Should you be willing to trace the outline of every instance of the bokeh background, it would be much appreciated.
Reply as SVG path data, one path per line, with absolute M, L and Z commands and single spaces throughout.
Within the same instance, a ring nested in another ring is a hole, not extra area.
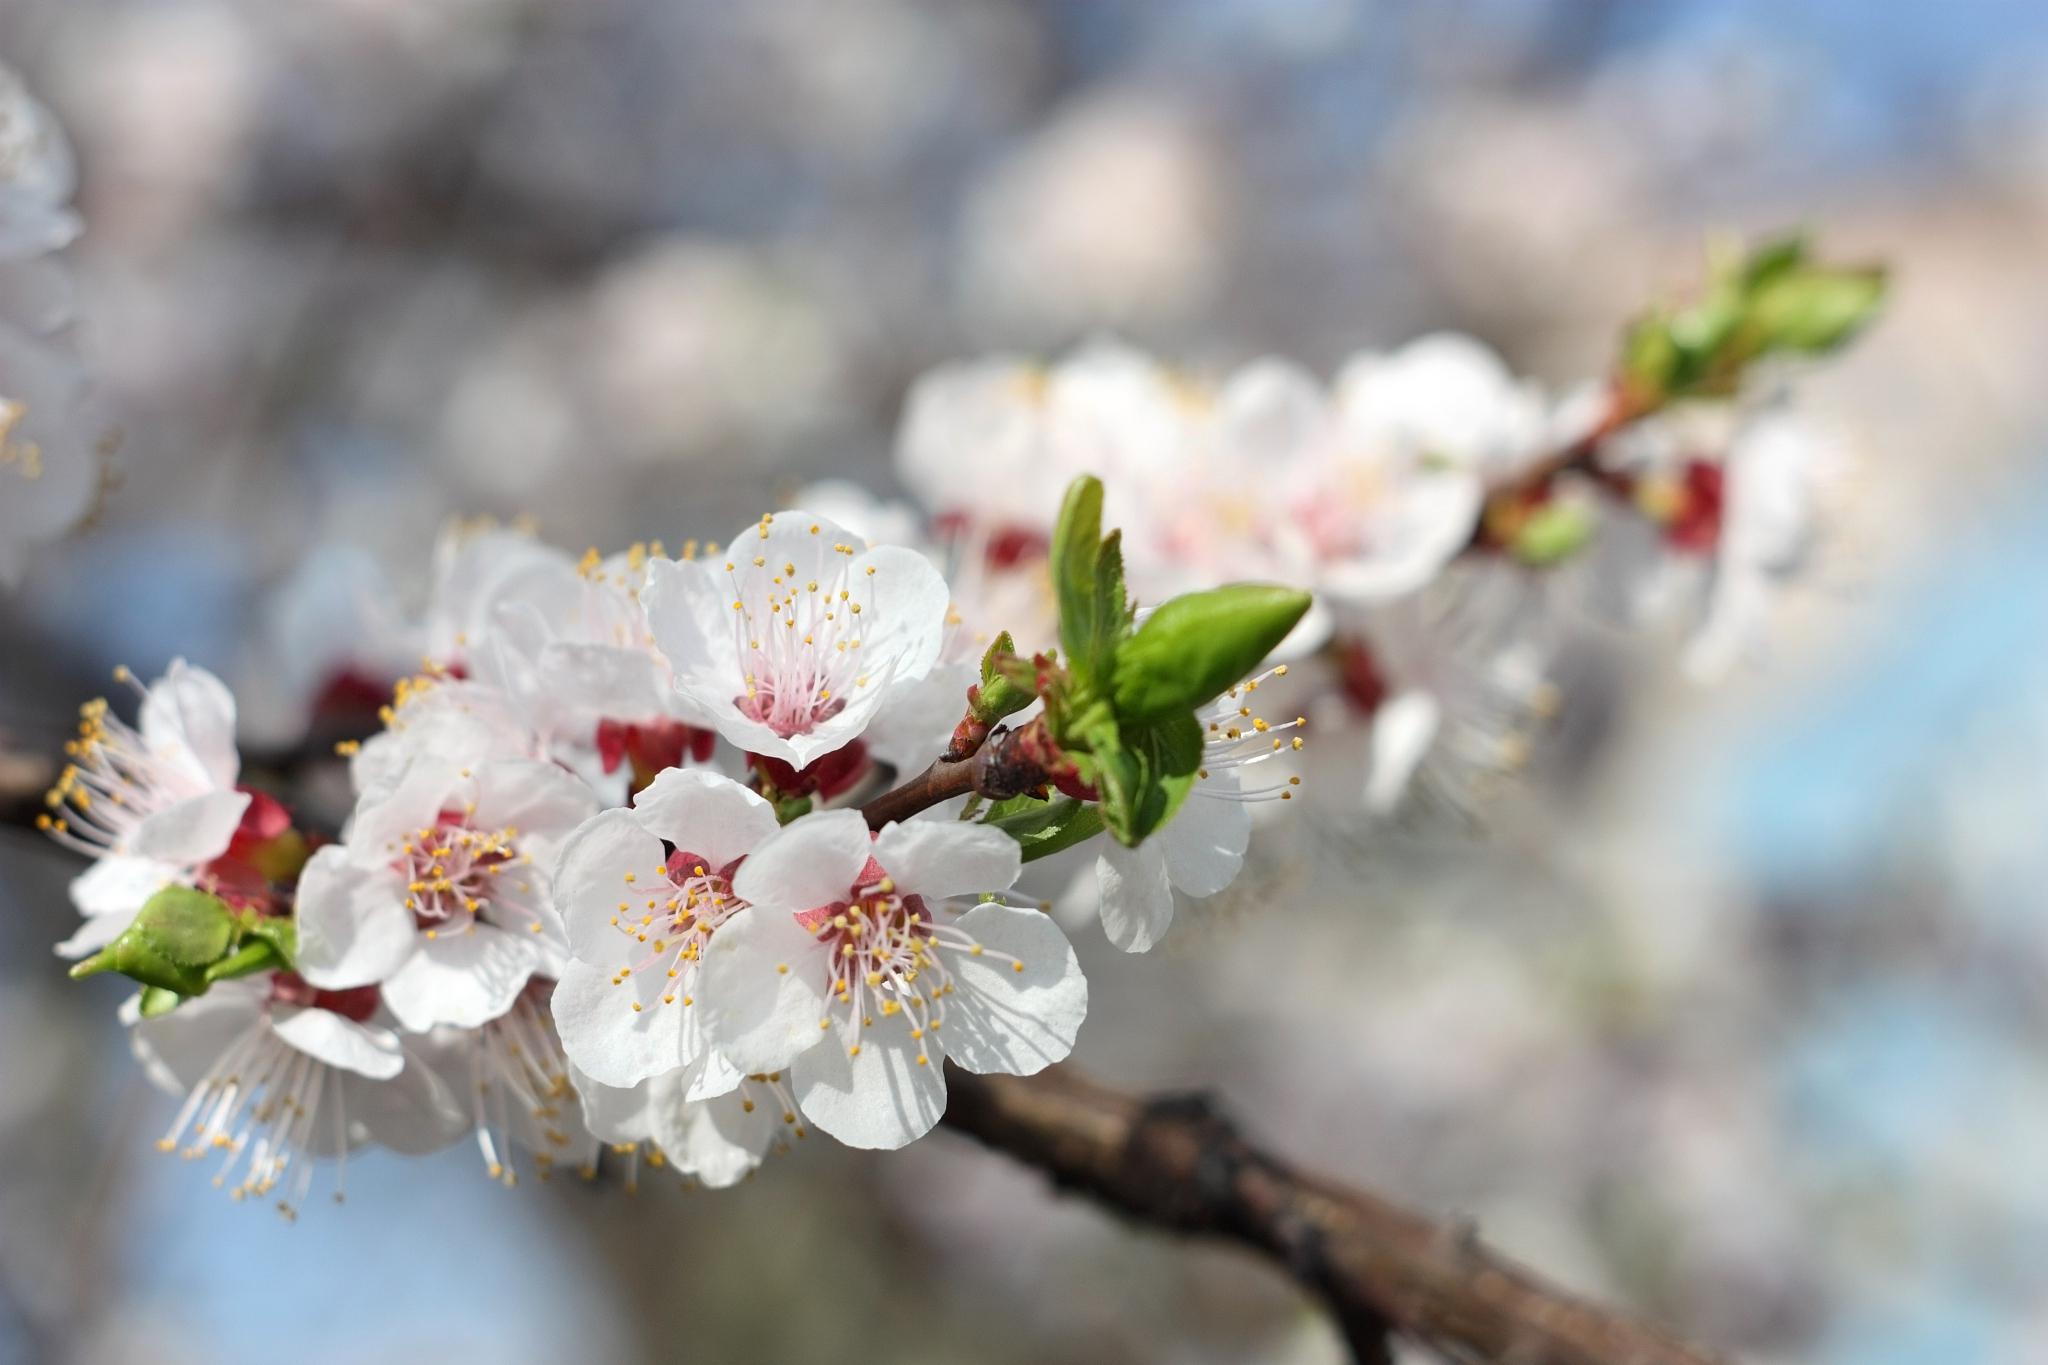
M 1076 1058 L 1128 1086 L 1212 1085 L 1280 1150 L 1452 1215 L 1556 1277 L 1758 1361 L 1907 1365 L 2048 1360 L 2048 840 L 2048 469 L 2048 9 L 2025 0 L 1911 6 L 1854 0 L 1457 0 L 1067 0 L 4 0 L 0 52 L 62 116 L 81 151 L 86 236 L 72 251 L 87 354 L 125 428 L 121 485 L 91 534 L 51 554 L 0 614 L 0 718 L 17 744 L 54 745 L 115 660 L 150 674 L 178 652 L 247 682 L 265 671 L 263 594 L 315 545 L 360 544 L 422 589 L 430 540 L 449 513 L 532 514 L 563 545 L 725 534 L 785 489 L 829 473 L 890 490 L 889 437 L 907 381 L 935 361 L 994 347 L 1050 350 L 1111 330 L 1203 370 L 1277 350 L 1326 370 L 1352 350 L 1458 326 L 1559 384 L 1599 371 L 1625 314 L 1696 273 L 1705 234 L 1813 224 L 1830 253 L 1893 260 L 1897 299 L 1881 329 L 1804 391 L 1859 453 L 1769 662 L 1710 692 L 1680 684 L 1662 648 L 1598 633 L 1574 643 L 1561 731 L 1485 831 L 1372 828 L 1298 802 L 1241 884 L 1142 960 L 1082 944 L 1097 1003 Z M 170 1110 L 125 1059 L 111 983 L 68 986 L 47 946 L 69 930 L 63 858 L 13 834 L 0 845 L 0 1361 L 1335 1361 L 1338 1345 L 1311 1305 L 1249 1260 L 1131 1232 L 944 1133 L 888 1159 L 808 1145 L 728 1194 L 486 1182 L 471 1153 L 360 1163 L 347 1204 L 291 1226 L 225 1200 L 150 1143 Z

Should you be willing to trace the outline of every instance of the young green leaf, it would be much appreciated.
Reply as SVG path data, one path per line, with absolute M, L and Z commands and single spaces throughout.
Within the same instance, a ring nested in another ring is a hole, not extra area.
M 1112 698 L 1119 716 L 1127 720 L 1154 721 L 1194 710 L 1253 672 L 1304 615 L 1312 602 L 1308 594 L 1295 589 L 1265 584 L 1236 584 L 1170 599 L 1151 614 L 1118 651 Z
M 1101 795 L 1100 809 L 1103 822 L 1117 841 L 1134 847 L 1170 821 L 1191 788 L 1200 762 L 1203 740 L 1201 726 L 1189 712 L 1139 726 L 1122 726 L 1119 745 L 1113 752 L 1095 754 L 1095 780 Z
M 1017 841 L 1024 861 L 1029 862 L 1076 845 L 1101 832 L 1104 826 L 1099 806 L 1069 798 L 1047 801 L 1029 797 L 1016 799 L 1029 805 L 992 814 L 986 822 L 1004 831 Z

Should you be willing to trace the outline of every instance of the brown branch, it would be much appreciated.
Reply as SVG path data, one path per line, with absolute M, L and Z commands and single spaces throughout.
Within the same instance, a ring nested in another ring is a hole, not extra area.
M 972 793 L 997 802 L 1042 789 L 1050 778 L 1044 755 L 1057 753 L 1039 720 L 1033 720 L 1017 730 L 998 725 L 968 756 L 957 759 L 942 757 L 917 777 L 865 804 L 861 809 L 870 828 L 878 829 L 889 822 L 903 820 L 952 798 Z
M 1654 1329 L 1556 1290 L 1483 1246 L 1470 1226 L 1443 1224 L 1320 1176 L 1295 1171 L 1248 1141 L 1201 1095 L 1142 1100 L 1103 1088 L 1063 1068 L 1032 1077 L 976 1076 L 949 1066 L 946 1124 L 1145 1224 L 1168 1231 L 1222 1237 L 1265 1255 L 1329 1306 L 1359 1362 L 1386 1362 L 1397 1333 L 1456 1358 L 1511 1362 L 1515 1365 L 1713 1365 L 1718 1360 Z

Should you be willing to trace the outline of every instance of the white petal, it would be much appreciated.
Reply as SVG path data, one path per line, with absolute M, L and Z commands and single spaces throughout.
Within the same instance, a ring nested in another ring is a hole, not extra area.
M 902 891 L 933 899 L 1007 890 L 1021 873 L 1021 851 L 1014 838 L 987 826 L 957 821 L 926 819 L 889 824 L 875 836 L 873 855 Z
M 1125 952 L 1146 952 L 1163 937 L 1174 915 L 1174 900 L 1164 852 L 1153 839 L 1133 850 L 1106 839 L 1097 862 L 1097 880 L 1101 896 L 1101 919 L 1108 940 Z
M 647 830 L 683 850 L 705 857 L 715 871 L 750 853 L 779 829 L 773 806 L 755 791 L 721 774 L 697 768 L 667 768 L 651 784 L 634 798 L 632 813 Z
M 108 945 L 128 927 L 134 918 L 135 911 L 116 911 L 88 917 L 70 937 L 57 944 L 54 951 L 60 956 L 69 959 L 84 957 Z
M 594 1136 L 607 1143 L 645 1142 L 652 1137 L 652 1105 L 663 1081 L 659 1078 L 628 1087 L 609 1086 L 572 1068 L 571 1079 L 580 1100 L 585 1125 Z
M 229 790 L 211 792 L 184 800 L 153 813 L 139 823 L 127 842 L 127 851 L 135 856 L 192 867 L 207 862 L 224 853 L 251 799 L 248 793 Z
M 816 1126 L 849 1146 L 876 1149 L 898 1149 L 931 1130 L 944 1111 L 946 1095 L 940 1056 L 909 1037 L 907 1029 L 885 1027 L 865 1031 L 858 1055 L 852 1055 L 837 1031 L 794 1061 L 791 1078 L 800 1109 Z
M 141 707 L 140 730 L 153 755 L 174 763 L 196 782 L 216 788 L 232 788 L 238 776 L 239 760 L 234 741 L 236 713 L 233 695 L 215 674 L 176 659 L 162 678 L 149 687 Z
M 1070 944 L 1048 914 L 1002 905 L 984 903 L 959 918 L 957 927 L 985 949 L 983 956 L 946 952 L 957 990 L 948 997 L 942 1033 L 945 1053 L 971 1072 L 1030 1075 L 1068 1056 L 1088 1006 L 1088 986 Z
M 407 1030 L 421 1032 L 440 1024 L 472 1029 L 504 1014 L 512 1005 L 537 964 L 538 950 L 529 938 L 477 923 L 465 929 L 445 931 L 430 940 L 422 933 L 416 952 L 382 984 L 383 999 Z
M 404 1068 L 404 1058 L 397 1035 L 388 1029 L 373 1028 L 324 1009 L 281 1006 L 273 1008 L 272 1030 L 289 1045 L 331 1066 L 376 1080 L 387 1080 Z
M 659 1096 L 651 1108 L 654 1139 L 677 1168 L 711 1188 L 726 1188 L 738 1182 L 760 1165 L 782 1120 L 781 1105 L 764 1094 L 757 1097 L 750 1113 L 741 1094 L 731 1093 L 693 1103 L 674 1091 Z
M 599 811 L 598 799 L 586 784 L 556 764 L 530 760 L 497 760 L 475 769 L 475 825 L 484 828 L 510 828 L 516 830 L 520 850 L 531 854 L 544 870 L 550 867 L 564 837 Z
M 677 889 L 666 874 L 666 853 L 660 841 L 627 809 L 605 810 L 578 827 L 563 845 L 554 882 L 556 903 L 572 954 L 580 961 L 610 968 L 626 966 L 646 955 L 646 947 L 622 926 L 634 924 L 646 913 L 645 900 L 655 897 L 657 922 L 665 925 L 665 902 Z
M 845 900 L 872 853 L 872 841 L 866 824 L 858 810 L 834 810 L 808 814 L 787 825 L 760 846 L 742 864 L 733 882 L 737 896 L 757 906 L 777 906 L 800 912 Z
M 893 687 L 861 735 L 871 754 L 899 774 L 907 775 L 921 771 L 943 755 L 966 709 L 966 691 L 979 678 L 977 660 L 936 664 L 924 679 Z
M 1383 815 L 1395 809 L 1418 767 L 1436 738 L 1442 715 L 1436 700 L 1422 691 L 1409 691 L 1396 696 L 1382 706 L 1372 720 L 1370 763 L 1365 791 L 1368 808 Z
M 774 907 L 754 906 L 718 928 L 703 955 L 698 978 L 702 1024 L 708 1042 L 743 1073 L 778 1071 L 821 1039 L 828 949 L 790 915 Z
M 304 867 L 297 890 L 298 969 L 309 983 L 324 989 L 342 989 L 382 982 L 409 960 L 419 940 L 413 916 L 404 906 L 404 887 L 399 874 L 385 868 L 367 868 L 351 859 L 343 846 L 331 845 L 317 851 Z
M 1213 896 L 1228 886 L 1240 871 L 1252 832 L 1249 807 L 1233 798 L 1240 788 L 1235 773 L 1221 768 L 1200 779 L 1169 823 L 1154 836 L 1164 850 L 1169 878 L 1178 891 L 1197 897 Z
M 552 997 L 552 1011 L 565 1053 L 578 1068 L 604 1084 L 626 1087 L 673 1070 L 691 1060 L 682 1050 L 685 1019 L 691 1017 L 679 998 L 674 1004 L 661 1003 L 672 984 L 659 963 L 617 982 L 613 970 L 577 962 L 568 966 Z
M 347 1119 L 379 1146 L 406 1155 L 426 1155 L 443 1149 L 471 1131 L 473 1120 L 467 1105 L 463 1103 L 463 1089 L 443 1070 L 451 1058 L 438 1057 L 408 1040 L 403 1053 L 403 1069 L 391 1079 L 372 1080 L 345 1073 L 340 1074 Z M 328 1127 L 325 1116 L 318 1127 Z
M 70 895 L 74 905 L 87 916 L 120 913 L 132 914 L 158 890 L 182 879 L 174 867 L 151 859 L 120 855 L 110 855 L 99 860 L 71 882 Z
M 173 1093 L 186 1092 L 201 1081 L 232 1044 L 253 1027 L 260 1026 L 262 1005 L 268 990 L 255 980 L 221 982 L 202 996 L 185 1001 L 169 1014 L 136 1022 L 131 1035 L 131 1047 L 154 1083 Z

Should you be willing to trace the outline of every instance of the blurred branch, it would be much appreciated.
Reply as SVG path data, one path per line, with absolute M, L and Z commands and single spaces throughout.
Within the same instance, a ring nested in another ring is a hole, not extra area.
M 33 830 L 36 815 L 44 809 L 44 794 L 57 775 L 56 765 L 45 757 L 10 747 L 4 736 L 0 736 L 0 828 Z
M 1063 1068 L 1032 1077 L 974 1076 L 949 1065 L 946 1124 L 1045 1172 L 1057 1186 L 1078 1191 L 1144 1224 L 1175 1232 L 1221 1237 L 1262 1253 L 1329 1305 L 1358 1362 L 1387 1362 L 1395 1335 L 1410 1338 L 1457 1360 L 1503 1361 L 1521 1365 L 1712 1365 L 1716 1359 L 1640 1323 L 1569 1296 L 1484 1247 L 1470 1224 L 1443 1224 L 1320 1176 L 1298 1172 L 1253 1144 L 1202 1094 L 1142 1099 L 1105 1089 Z

